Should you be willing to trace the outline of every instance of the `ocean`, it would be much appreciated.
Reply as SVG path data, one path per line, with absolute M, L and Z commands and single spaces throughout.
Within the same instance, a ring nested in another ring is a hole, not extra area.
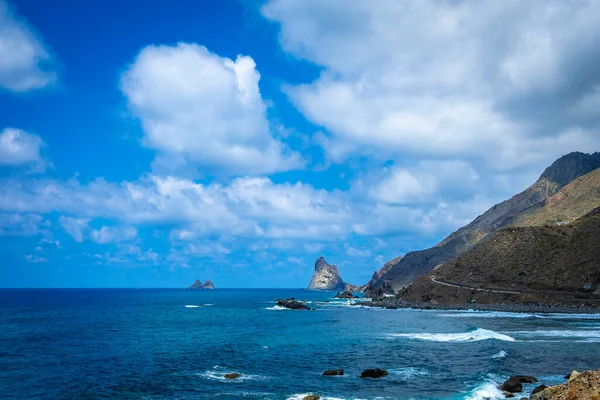
M 309 394 L 318 394 L 323 399 L 465 399 L 504 398 L 495 387 L 512 374 L 533 375 L 548 385 L 564 382 L 563 376 L 573 370 L 600 369 L 600 315 L 535 314 L 495 312 L 374 309 L 351 305 L 361 300 L 333 300 L 333 294 L 295 290 L 217 290 L 213 291 L 108 289 L 0 289 L 0 399 L 300 399 Z M 310 301 L 315 311 L 293 311 L 276 307 L 275 300 L 288 297 Z M 389 376 L 378 380 L 359 378 L 362 370 L 376 367 L 388 370 Z M 337 377 L 320 376 L 325 369 L 345 369 L 345 375 Z M 227 380 L 222 376 L 230 371 L 243 374 L 238 380 Z M 534 385 L 525 385 L 523 396 L 534 389 Z

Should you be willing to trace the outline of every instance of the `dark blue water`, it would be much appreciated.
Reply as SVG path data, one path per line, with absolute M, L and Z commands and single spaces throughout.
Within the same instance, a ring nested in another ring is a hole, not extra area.
M 296 290 L 227 290 L 205 291 L 164 290 L 0 290 L 0 398 L 96 399 L 105 398 L 134 399 L 271 399 L 302 398 L 304 394 L 315 393 L 327 398 L 352 399 L 477 399 L 500 395 L 493 386 L 513 373 L 534 375 L 546 382 L 558 384 L 570 370 L 600 368 L 600 316 L 543 315 L 405 310 L 386 310 L 351 307 L 346 301 L 316 304 L 331 297 L 332 293 L 318 293 Z M 291 296 L 312 301 L 316 311 L 285 311 L 274 308 L 274 299 Z M 360 379 L 361 370 L 374 367 L 386 368 L 391 374 L 381 380 Z M 320 373 L 329 368 L 343 368 L 347 373 L 342 377 L 323 377 Z M 222 378 L 226 372 L 241 372 L 242 378 L 233 382 Z

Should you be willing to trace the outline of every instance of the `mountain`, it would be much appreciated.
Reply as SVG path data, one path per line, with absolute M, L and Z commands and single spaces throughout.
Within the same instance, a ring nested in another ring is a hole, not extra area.
M 200 280 L 196 280 L 192 285 L 188 287 L 188 289 L 201 290 L 206 289 L 210 290 L 214 290 L 215 288 L 213 283 L 211 280 L 207 280 L 204 284 Z
M 344 290 L 346 285 L 343 281 L 339 274 L 337 266 L 328 264 L 324 258 L 320 257 L 315 263 L 315 271 L 308 287 L 309 290 L 316 290 L 339 291 Z
M 430 271 L 438 265 L 443 264 L 466 252 L 486 237 L 502 228 L 519 221 L 535 220 L 537 213 L 549 209 L 544 207 L 548 199 L 574 180 L 600 167 L 600 153 L 587 154 L 576 152 L 561 157 L 545 170 L 537 181 L 524 191 L 505 201 L 494 206 L 466 226 L 456 231 L 432 248 L 420 251 L 414 251 L 407 254 L 378 279 L 374 286 L 380 286 L 385 280 L 389 281 L 395 290 L 408 286 L 417 277 Z
M 398 294 L 404 300 L 443 303 L 485 302 L 490 303 L 535 301 L 552 302 L 577 298 L 600 298 L 600 206 L 572 223 L 539 226 L 509 227 L 500 230 L 453 261 L 438 267 L 427 275 L 420 277 L 409 287 Z

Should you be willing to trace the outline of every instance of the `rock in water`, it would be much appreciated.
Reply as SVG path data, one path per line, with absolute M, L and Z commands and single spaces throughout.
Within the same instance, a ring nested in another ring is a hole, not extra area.
M 339 376 L 344 375 L 344 370 L 342 369 L 338 369 L 340 370 L 328 370 L 324 371 L 322 375 L 325 376 Z
M 214 290 L 215 288 L 213 282 L 210 280 L 206 280 L 206 281 L 202 286 L 203 290 L 204 289 Z
M 303 399 L 301 400 L 319 400 L 322 398 L 318 395 L 310 395 L 303 397 Z
M 515 378 L 511 377 L 500 386 L 499 389 L 510 393 L 518 393 L 522 392 L 522 383 L 517 379 L 513 379 Z
M 533 395 L 540 392 L 544 391 L 548 386 L 544 385 L 546 384 L 541 384 L 533 390 L 531 394 Z
M 354 298 L 354 296 L 351 292 L 347 291 L 342 292 L 344 293 L 339 293 L 339 292 L 333 297 L 335 298 L 350 299 Z
M 283 307 L 294 310 L 310 310 L 310 307 L 299 301 L 295 300 L 293 298 L 289 299 L 278 299 L 277 302 L 277 306 Z
M 224 375 L 224 378 L 229 379 L 235 379 L 241 377 L 241 374 L 237 373 L 228 373 Z
M 377 368 L 373 369 L 369 369 L 365 370 L 361 373 L 361 378 L 380 378 L 388 375 L 388 372 L 384 370 Z
M 345 284 L 339 274 L 337 266 L 328 264 L 322 256 L 315 262 L 315 271 L 308 287 L 309 290 L 341 291 L 345 288 Z
M 212 281 L 208 280 L 203 284 L 201 280 L 196 280 L 192 285 L 187 288 L 190 289 L 199 290 L 206 289 L 213 290 L 215 289 L 214 285 Z

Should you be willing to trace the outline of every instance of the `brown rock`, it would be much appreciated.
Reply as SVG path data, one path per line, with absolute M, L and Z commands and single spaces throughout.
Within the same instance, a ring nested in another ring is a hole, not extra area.
M 325 376 L 333 376 L 344 375 L 344 370 L 342 369 L 338 369 L 336 370 L 328 370 L 324 371 L 322 375 Z
M 361 378 L 373 378 L 375 379 L 383 377 L 388 375 L 388 372 L 384 370 L 377 368 L 373 369 L 369 369 L 365 370 L 361 373 Z
M 506 392 L 515 393 L 522 392 L 522 383 L 518 380 L 511 377 L 500 386 L 499 389 Z
M 318 400 L 322 397 L 318 395 L 309 395 L 304 397 L 303 396 L 303 400 Z
M 236 379 L 242 376 L 238 373 L 228 373 L 223 376 L 227 379 Z

